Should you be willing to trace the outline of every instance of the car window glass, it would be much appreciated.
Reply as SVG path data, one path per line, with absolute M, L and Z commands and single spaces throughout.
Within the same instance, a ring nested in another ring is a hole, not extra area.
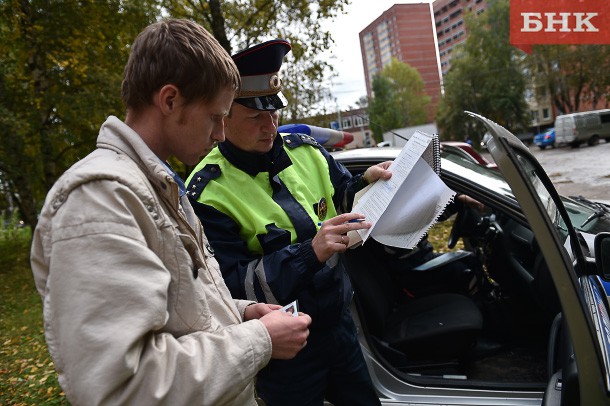
M 563 230 L 565 230 L 565 225 L 560 216 L 556 205 L 540 178 L 539 178 L 535 169 L 531 164 L 529 160 L 525 159 L 519 154 L 517 157 L 521 166 L 525 169 L 525 173 L 529 176 L 529 181 L 534 187 L 537 195 L 544 208 L 552 222 Z

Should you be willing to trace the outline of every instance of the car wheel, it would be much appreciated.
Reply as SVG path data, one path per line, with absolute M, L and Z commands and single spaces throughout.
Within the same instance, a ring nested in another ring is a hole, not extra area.
M 539 145 L 539 147 L 542 151 L 543 150 L 546 148 L 546 145 Z
M 599 144 L 599 136 L 595 135 L 594 135 L 589 138 L 588 143 L 589 146 L 594 146 Z

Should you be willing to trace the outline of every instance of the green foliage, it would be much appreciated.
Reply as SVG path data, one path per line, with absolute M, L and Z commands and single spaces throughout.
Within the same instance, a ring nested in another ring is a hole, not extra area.
M 383 140 L 383 133 L 394 129 L 426 123 L 426 114 L 431 98 L 424 93 L 424 83 L 419 72 L 408 64 L 392 58 L 391 62 L 383 68 L 381 72 L 373 78 L 372 88 L 374 96 L 369 104 L 369 114 L 370 124 L 374 137 L 378 142 Z
M 486 13 L 480 17 L 467 16 L 466 23 L 469 30 L 468 38 L 463 45 L 455 48 L 451 68 L 444 80 L 444 96 L 440 103 L 437 115 L 437 124 L 442 139 L 465 139 L 468 135 L 476 144 L 484 131 L 463 113 L 466 109 L 481 114 L 514 131 L 518 131 L 527 127 L 528 109 L 524 99 L 526 80 L 523 73 L 523 53 L 509 44 L 509 0 L 490 0 Z
M 74 2 L 33 0 L 27 1 L 8 0 L 0 3 L 0 97 L 0 175 L 27 225 L 35 225 L 38 211 L 49 188 L 64 170 L 93 149 L 99 127 L 108 115 L 121 113 L 120 88 L 123 67 L 129 52 L 128 46 L 143 27 L 155 19 L 158 9 L 154 1 L 119 0 Z
M 120 99 L 120 87 L 124 65 L 134 38 L 144 27 L 161 16 L 186 17 L 199 22 L 208 28 L 228 51 L 240 49 L 268 39 L 280 37 L 291 41 L 293 49 L 285 64 L 284 85 L 290 107 L 282 113 L 294 119 L 307 116 L 312 105 L 330 96 L 322 86 L 324 76 L 332 72 L 332 66 L 321 60 L 320 55 L 332 43 L 331 34 L 321 28 L 322 22 L 341 13 L 350 0 L 322 0 L 315 2 L 304 0 L 261 0 L 193 2 L 189 0 L 88 0 L 83 1 L 3 0 L 0 4 L 0 129 L 0 196 L 17 207 L 27 225 L 34 228 L 46 193 L 62 172 L 93 149 L 99 128 L 108 115 L 122 116 L 123 106 Z M 177 166 L 182 174 L 182 165 Z
M 536 87 L 546 89 L 546 93 L 551 95 L 551 100 L 560 113 L 566 113 L 580 111 L 585 103 L 595 108 L 607 108 L 610 94 L 610 77 L 607 73 L 610 69 L 610 45 L 539 45 L 533 47 L 532 54 L 526 57 L 526 62 L 532 75 Z
M 283 92 L 288 101 L 288 106 L 280 112 L 285 120 L 292 121 L 312 115 L 314 105 L 330 98 L 330 92 L 323 86 L 325 76 L 332 75 L 333 66 L 321 58 L 321 54 L 333 43 L 330 33 L 322 28 L 322 23 L 327 20 L 331 20 L 343 11 L 349 0 L 240 0 L 226 1 L 212 0 L 204 2 L 196 2 L 188 0 L 164 0 L 163 4 L 171 16 L 192 18 L 210 30 L 228 52 L 232 53 L 264 41 L 276 38 L 288 39 L 292 46 L 292 52 L 287 55 L 282 68 Z
M 435 223 L 428 232 L 428 240 L 432 245 L 434 249 L 434 252 L 443 253 L 451 251 L 463 250 L 465 249 L 464 244 L 462 239 L 459 239 L 455 247 L 451 249 L 448 246 L 448 241 L 455 218 L 455 215 L 446 220 Z

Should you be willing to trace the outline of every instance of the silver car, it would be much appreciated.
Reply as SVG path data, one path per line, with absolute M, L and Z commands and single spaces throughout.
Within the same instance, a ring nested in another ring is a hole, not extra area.
M 596 203 L 559 196 L 545 172 L 526 147 L 514 135 L 495 123 L 471 113 L 472 119 L 482 121 L 490 134 L 487 146 L 501 173 L 445 151 L 441 165 L 441 178 L 452 190 L 467 194 L 485 204 L 485 213 L 463 208 L 455 216 L 448 246 L 455 246 L 458 239 L 463 240 L 464 254 L 481 265 L 485 289 L 473 296 L 439 292 L 413 297 L 400 293 L 404 290 L 388 272 L 397 256 L 372 251 L 367 242 L 345 254 L 345 260 L 355 291 L 352 313 L 358 327 L 359 339 L 375 386 L 383 405 L 610 405 L 610 319 L 608 315 L 608 298 L 603 286 L 610 275 L 610 217 L 607 207 Z M 372 164 L 395 158 L 400 150 L 393 148 L 374 148 L 333 152 L 333 156 L 353 173 L 360 172 Z
M 603 110 L 597 110 L 561 115 L 557 116 L 555 120 L 556 142 L 559 144 L 568 144 L 573 147 L 577 147 L 585 142 L 590 146 L 597 145 L 601 139 L 610 140 L 610 109 Z

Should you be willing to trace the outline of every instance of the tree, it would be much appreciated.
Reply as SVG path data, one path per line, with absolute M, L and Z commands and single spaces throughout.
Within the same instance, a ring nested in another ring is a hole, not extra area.
M 37 222 L 37 215 L 46 194 L 61 173 L 94 148 L 99 127 L 108 115 L 119 115 L 123 109 L 119 90 L 130 44 L 142 29 L 162 15 L 191 18 L 205 25 L 230 53 L 233 44 L 236 50 L 273 37 L 287 38 L 292 44 L 293 51 L 289 56 L 284 83 L 291 107 L 284 111 L 292 117 L 302 117 L 317 100 L 327 96 L 320 84 L 330 68 L 317 56 L 332 42 L 329 33 L 321 29 L 321 20 L 332 18 L 342 11 L 348 0 L 327 0 L 315 3 L 304 0 L 193 1 L 189 0 L 84 0 L 80 2 L 32 0 L 0 0 L 0 101 L 0 194 L 17 207 L 25 223 L 33 228 Z M 188 170 L 180 164 L 176 169 L 184 176 Z
M 33 228 L 36 224 L 38 211 L 48 190 L 65 169 L 93 149 L 99 127 L 107 116 L 121 111 L 120 88 L 123 67 L 126 61 L 130 44 L 141 29 L 156 18 L 159 8 L 154 1 L 127 0 L 63 2 L 0 0 L 0 109 L 0 172 L 3 182 L 3 192 L 10 194 L 11 201 L 17 206 L 25 223 Z
M 281 111 L 283 120 L 294 121 L 312 114 L 315 105 L 330 98 L 329 90 L 322 86 L 325 75 L 332 75 L 332 66 L 320 58 L 321 53 L 330 47 L 332 40 L 330 33 L 322 28 L 322 22 L 333 18 L 343 11 L 349 0 L 236 0 L 230 1 L 210 0 L 206 1 L 184 0 L 164 0 L 163 5 L 173 17 L 187 17 L 199 22 L 211 31 L 225 49 L 230 53 L 273 38 L 284 38 L 292 44 L 292 52 L 288 54 L 282 68 L 283 92 L 288 100 L 288 107 Z
M 424 83 L 419 72 L 408 64 L 392 58 L 391 62 L 385 66 L 379 74 L 374 76 L 372 84 L 373 97 L 369 105 L 369 120 L 374 137 L 378 142 L 383 140 L 383 133 L 394 129 L 426 123 L 426 114 L 430 101 L 430 97 L 424 93 Z
M 368 105 L 369 101 L 367 96 L 366 95 L 362 95 L 356 102 L 357 109 L 358 108 L 364 108 L 368 107 Z
M 595 108 L 607 107 L 610 94 L 610 78 L 607 73 L 610 69 L 610 45 L 540 45 L 533 47 L 533 52 L 525 59 L 534 77 L 535 86 L 545 88 L 551 96 L 551 100 L 560 113 L 578 112 L 584 103 Z
M 480 125 L 467 117 L 463 112 L 467 110 L 483 115 L 516 132 L 527 127 L 528 109 L 524 98 L 526 81 L 522 64 L 523 53 L 509 44 L 509 4 L 507 0 L 490 0 L 486 14 L 477 18 L 471 15 L 467 16 L 466 22 L 469 32 L 468 37 L 463 45 L 455 48 L 451 67 L 444 80 L 444 94 L 437 113 L 437 124 L 442 139 L 465 139 L 467 135 L 477 144 L 483 131 Z

